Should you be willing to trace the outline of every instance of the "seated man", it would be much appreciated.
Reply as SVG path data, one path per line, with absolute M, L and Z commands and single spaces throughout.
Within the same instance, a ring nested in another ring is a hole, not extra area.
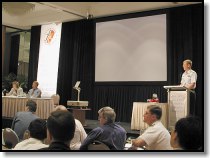
M 71 150 L 79 150 L 79 149 L 81 145 L 81 144 L 87 136 L 86 132 L 85 132 L 84 128 L 79 120 L 75 119 L 75 125 L 76 125 L 73 139 L 71 140 L 70 147 Z M 62 105 L 58 105 L 55 109 L 55 111 L 59 110 L 63 110 L 67 111 L 66 107 Z
M 30 124 L 28 128 L 29 134 L 29 139 L 26 139 L 16 145 L 13 150 L 37 150 L 41 148 L 48 147 L 48 145 L 43 144 L 44 139 L 47 137 L 47 132 L 46 121 L 42 119 L 34 119 Z
M 32 85 L 32 89 L 30 89 L 28 93 L 29 97 L 34 98 L 40 98 L 41 96 L 41 91 L 38 87 L 39 83 L 36 81 L 34 81 Z
M 201 150 L 202 148 L 203 137 L 202 136 L 202 124 L 200 118 L 193 116 L 189 116 L 185 118 L 183 118 L 181 119 L 176 122 L 174 131 L 172 131 L 171 136 L 171 145 L 174 149 L 175 150 Z
M 13 120 L 11 128 L 12 129 L 15 131 L 21 141 L 23 139 L 23 135 L 24 133 L 28 128 L 30 123 L 34 120 L 38 118 L 40 118 L 35 114 L 37 107 L 37 106 L 36 102 L 35 102 L 31 100 L 29 100 L 29 102 L 28 100 L 26 104 L 25 111 L 23 112 L 17 112 Z
M 148 124 L 149 126 L 142 135 L 138 137 L 138 138 L 132 141 L 132 145 L 135 147 L 142 147 L 146 146 L 147 151 L 148 150 L 170 150 L 172 149 L 170 145 L 170 135 L 166 128 L 163 125 L 160 120 L 162 115 L 162 110 L 159 106 L 153 105 L 149 105 L 151 106 L 148 106 L 146 111 L 144 115 L 144 122 Z
M 70 143 L 74 136 L 75 128 L 75 123 L 73 115 L 69 112 L 67 111 L 59 110 L 51 113 L 47 120 L 47 129 L 51 142 L 48 148 L 43 148 L 39 150 L 70 150 Z
M 113 109 L 109 107 L 105 107 L 103 108 L 102 108 L 98 111 L 99 117 L 98 116 L 100 123 L 101 127 L 98 127 L 94 129 L 89 133 L 88 134 L 87 138 L 85 139 L 80 148 L 80 150 L 86 150 L 88 149 L 88 145 L 92 143 L 92 142 L 96 140 L 101 142 L 105 144 L 112 150 L 123 150 L 126 142 L 126 133 L 125 129 L 113 122 L 115 122 L 116 115 Z

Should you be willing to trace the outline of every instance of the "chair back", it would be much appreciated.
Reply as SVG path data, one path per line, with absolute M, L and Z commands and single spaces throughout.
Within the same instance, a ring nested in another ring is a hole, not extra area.
M 30 131 L 28 130 L 26 130 L 23 135 L 23 139 L 21 140 L 25 140 L 30 138 Z
M 110 150 L 110 148 L 105 144 L 99 141 L 96 141 L 95 139 L 95 141 L 88 145 L 88 150 Z
M 14 148 L 15 147 L 18 142 L 19 144 L 19 139 L 16 133 L 15 134 L 15 130 L 14 132 L 11 128 L 5 128 L 3 131 L 3 137 L 5 145 L 6 146 L 9 148 Z
M 5 145 L 3 134 L 4 129 L 2 129 L 2 145 Z
M 60 97 L 58 94 L 54 94 L 50 97 L 53 99 L 54 103 L 54 105 L 59 105 Z

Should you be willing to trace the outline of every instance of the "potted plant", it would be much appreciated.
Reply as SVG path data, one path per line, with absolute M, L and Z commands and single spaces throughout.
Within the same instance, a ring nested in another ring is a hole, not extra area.
M 14 81 L 18 81 L 20 85 L 21 89 L 22 87 L 24 92 L 27 91 L 27 83 L 28 85 L 27 81 L 28 82 L 26 77 L 22 75 L 18 75 L 18 77 L 13 73 L 12 72 L 7 75 L 8 76 L 3 77 L 2 82 L 2 92 L 3 90 L 5 91 L 6 89 L 6 92 L 9 92 L 11 88 L 13 80 Z

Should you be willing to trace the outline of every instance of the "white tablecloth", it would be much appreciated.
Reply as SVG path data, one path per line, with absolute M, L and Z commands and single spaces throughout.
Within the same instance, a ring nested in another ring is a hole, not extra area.
M 17 112 L 21 111 L 25 111 L 26 102 L 28 101 L 28 98 L 24 97 L 16 97 L 6 96 L 2 96 L 2 116 L 7 117 L 14 117 L 16 113 Z M 37 106 L 36 115 L 43 119 L 47 119 L 52 111 L 54 110 L 54 103 L 52 98 L 32 98 L 31 100 L 35 101 L 37 104 Z
M 157 105 L 161 107 L 162 109 L 162 114 L 161 121 L 166 128 L 167 128 L 167 118 L 168 114 L 167 116 L 168 111 L 167 113 L 168 104 L 166 103 L 156 103 L 138 102 L 134 102 L 133 105 L 132 117 L 131 124 L 131 130 L 140 130 L 145 129 L 149 126 L 147 124 L 143 122 L 143 116 L 146 110 L 147 110 L 147 106 L 152 105 Z

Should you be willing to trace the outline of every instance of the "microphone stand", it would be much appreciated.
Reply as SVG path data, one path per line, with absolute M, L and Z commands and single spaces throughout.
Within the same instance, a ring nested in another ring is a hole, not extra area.
M 78 103 L 80 100 L 80 94 L 81 88 L 79 87 L 73 87 L 76 91 L 77 89 L 78 94 L 77 99 Z

